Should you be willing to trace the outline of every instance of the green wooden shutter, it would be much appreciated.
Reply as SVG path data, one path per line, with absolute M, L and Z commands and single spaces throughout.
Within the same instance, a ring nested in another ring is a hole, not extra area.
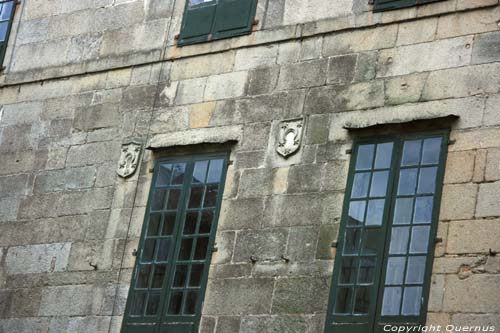
M 254 17 L 256 8 L 256 0 L 220 0 L 217 8 L 213 35 L 216 39 L 231 37 L 246 34 L 251 32 Z
M 374 7 L 374 12 L 386 11 L 391 10 L 409 7 L 414 6 L 417 4 L 417 0 L 375 0 Z
M 9 37 L 15 12 L 16 6 L 16 0 L 10 0 L 2 1 L 0 0 L 0 69 L 2 66 L 6 51 Z
M 185 45 L 203 42 L 210 40 L 217 6 L 217 2 L 213 1 L 192 5 L 189 4 L 189 0 L 188 1 L 184 15 L 178 42 L 179 45 Z

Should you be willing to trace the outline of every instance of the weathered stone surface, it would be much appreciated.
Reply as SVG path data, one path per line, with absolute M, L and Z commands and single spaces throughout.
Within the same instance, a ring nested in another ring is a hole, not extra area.
M 486 253 L 491 249 L 495 251 L 500 250 L 498 244 L 498 238 L 500 235 L 500 220 L 494 219 L 495 220 L 452 221 L 449 224 L 447 247 L 447 252 L 453 254 Z
M 436 70 L 467 65 L 470 62 L 472 50 L 471 46 L 473 41 L 471 36 L 460 37 L 431 42 L 405 46 L 380 51 L 379 62 L 380 68 L 377 76 L 383 77 L 403 75 L 412 73 Z M 422 58 L 421 54 L 432 54 L 432 58 Z
M 209 281 L 205 298 L 204 315 L 239 315 L 248 313 L 257 314 L 269 313 L 271 309 L 271 302 L 273 286 L 274 282 L 273 279 L 253 278 L 247 278 L 243 279 L 225 279 Z M 221 299 L 229 299 L 234 300 L 231 302 L 220 302 Z
M 436 274 L 431 277 L 431 287 L 430 291 L 429 296 L 428 310 L 436 312 L 442 311 L 443 305 L 443 299 L 445 291 L 445 275 L 440 275 Z
M 455 275 L 448 275 L 446 278 L 446 287 L 443 306 L 444 311 L 454 312 L 475 313 L 484 313 L 493 312 L 495 313 L 500 311 L 500 305 L 498 301 L 500 290 L 490 287 L 499 283 L 500 277 L 496 275 L 471 274 L 468 278 L 461 280 Z M 462 301 L 465 299 L 469 300 L 466 302 Z
M 476 212 L 476 216 L 481 217 L 496 216 L 500 216 L 500 207 L 498 198 L 498 194 L 500 190 L 500 181 L 497 181 L 493 183 L 488 183 L 479 185 Z
M 472 151 L 465 151 L 461 152 L 450 152 L 447 156 L 447 161 L 445 169 L 445 176 L 444 183 L 465 183 L 470 182 L 472 178 L 474 173 L 475 159 L 475 153 Z
M 272 66 L 270 67 L 264 67 L 255 69 L 249 72 L 248 81 L 247 85 L 248 85 L 247 91 L 248 95 L 257 95 L 269 93 L 273 91 L 277 83 L 280 68 L 277 66 Z
M 176 97 L 175 102 L 178 105 L 188 104 L 199 103 L 203 101 L 206 83 L 207 83 L 207 78 L 196 78 L 180 81 L 177 89 L 177 93 Z
M 429 18 L 420 20 L 407 22 L 400 24 L 396 43 L 398 46 L 401 45 L 415 44 L 419 43 L 428 42 L 434 40 L 436 32 L 438 22 L 438 18 Z
M 487 159 L 485 171 L 485 177 L 487 181 L 489 181 L 500 180 L 500 149 L 489 149 L 487 152 Z
M 279 77 L 277 87 L 278 90 L 296 89 L 305 87 L 320 86 L 324 84 L 326 80 L 327 68 L 327 64 L 326 60 L 315 60 L 311 61 L 287 65 L 282 66 Z
M 294 24 L 320 20 L 320 19 L 348 15 L 352 6 L 353 0 L 340 0 L 335 2 L 331 2 L 318 0 L 307 0 L 305 1 L 289 0 L 285 2 L 284 24 Z M 323 8 L 319 12 L 318 8 Z
M 218 225 L 218 229 L 223 230 L 257 229 L 259 229 L 262 223 L 264 204 L 264 198 L 254 198 L 252 199 L 225 200 L 222 205 Z
M 241 96 L 245 93 L 247 77 L 248 77 L 248 72 L 244 71 L 230 73 L 211 76 L 207 79 L 206 87 L 204 93 L 204 101 L 225 99 L 228 98 L 232 98 Z
M 161 134 L 153 136 L 148 144 L 148 147 L 153 149 L 197 144 L 204 143 L 221 143 L 239 141 L 242 135 L 242 127 L 238 126 L 226 126 L 228 127 L 206 128 L 195 129 L 167 134 Z
M 330 279 L 326 278 L 286 278 L 282 279 L 278 279 L 276 283 L 276 287 L 273 298 L 272 313 L 287 313 L 291 314 L 302 313 L 308 313 L 323 312 L 328 302 Z M 298 294 L 297 290 L 302 290 Z
M 315 164 L 311 165 L 302 165 L 292 166 L 289 171 L 288 178 L 288 186 L 287 193 L 295 193 L 314 192 L 318 192 L 321 186 L 321 182 L 323 178 L 323 171 L 325 166 L 321 164 Z
M 68 265 L 71 243 L 53 243 L 55 244 L 39 245 L 32 245 L 9 248 L 5 260 L 5 265 L 6 269 L 9 274 L 29 274 L 47 272 L 52 272 L 65 271 Z
M 334 259 L 335 255 L 335 250 L 332 246 L 332 243 L 338 239 L 338 233 L 339 227 L 338 223 L 333 225 L 321 225 L 320 228 L 319 237 L 316 252 L 316 259 L 328 259 L 326 260 Z
M 103 332 L 108 330 L 111 321 L 111 317 L 107 316 L 96 316 L 94 317 L 55 317 L 50 321 L 49 332 L 62 332 L 69 331 L 73 332 L 86 333 Z
M 272 65 L 276 63 L 278 48 L 276 45 L 269 45 L 271 46 L 266 46 L 251 48 L 246 48 L 236 51 L 234 70 L 238 71 L 241 70 L 247 70 L 262 66 Z
M 256 257 L 258 261 L 277 260 L 284 254 L 287 241 L 288 232 L 282 229 L 264 230 L 238 231 L 235 243 L 235 247 L 232 261 L 237 263 L 240 262 L 250 262 L 250 257 Z
M 357 61 L 357 54 L 348 54 L 350 55 L 337 56 L 329 58 L 328 71 L 327 83 L 330 84 L 343 85 L 351 83 L 354 79 Z
M 240 327 L 240 318 L 235 316 L 234 317 L 230 316 L 220 316 L 217 321 L 216 332 L 221 332 L 219 333 L 228 332 L 235 332 L 239 331 Z
M 236 109 L 246 123 L 260 122 L 281 119 L 285 119 L 297 117 L 302 113 L 302 108 L 304 104 L 305 96 L 305 90 L 296 91 L 296 90 L 292 92 L 281 92 L 270 95 L 262 95 L 247 99 L 241 99 L 237 101 Z
M 0 329 L 5 332 L 21 332 L 25 333 L 32 332 L 39 332 L 44 333 L 48 332 L 49 326 L 49 318 L 13 318 L 11 319 L 4 319 L 0 320 Z
M 215 102 L 208 102 L 206 103 L 192 105 L 189 110 L 189 124 L 190 128 L 197 128 L 208 127 L 213 114 L 215 110 L 216 104 Z
M 472 56 L 472 63 L 476 64 L 481 63 L 495 62 L 500 60 L 500 32 L 495 32 L 484 34 L 479 35 L 475 38 Z
M 484 114 L 483 123 L 488 126 L 493 126 L 496 124 L 500 123 L 500 114 L 498 105 L 500 105 L 500 94 L 495 94 L 497 95 L 490 95 L 488 99 L 487 100 Z
M 474 215 L 474 210 L 476 203 L 477 189 L 477 185 L 473 184 L 459 184 L 455 185 L 445 185 L 443 188 L 442 200 L 441 204 L 440 219 L 445 220 L 471 219 Z
M 224 53 L 219 53 L 201 57 L 197 57 L 178 60 L 173 62 L 170 75 L 170 79 L 174 81 L 198 77 L 202 77 L 231 71 L 234 61 L 234 52 L 228 52 Z

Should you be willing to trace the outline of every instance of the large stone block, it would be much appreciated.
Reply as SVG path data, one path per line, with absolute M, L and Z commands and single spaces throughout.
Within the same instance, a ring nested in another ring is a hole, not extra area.
M 37 318 L 34 317 L 30 318 L 20 318 L 4 319 L 0 320 L 0 331 L 5 332 L 33 333 L 31 332 L 47 333 L 49 328 L 49 318 Z
M 272 66 L 270 67 L 263 67 L 252 70 L 249 73 L 247 87 L 248 85 L 247 91 L 248 95 L 258 95 L 265 94 L 269 93 L 273 91 L 277 83 L 280 68 L 277 66 Z
M 204 305 L 204 315 L 241 315 L 260 314 L 269 313 L 271 309 L 271 305 L 274 281 L 273 279 L 255 278 L 240 278 L 236 279 L 230 279 L 212 280 L 208 282 Z
M 440 220 L 457 220 L 464 219 L 462 220 L 471 219 L 474 215 L 474 209 L 476 204 L 477 188 L 477 184 L 459 184 L 455 185 L 445 185 L 443 188 L 440 216 Z
M 490 126 L 494 126 L 500 124 L 500 114 L 499 110 L 500 100 L 500 94 L 495 94 L 497 95 L 490 95 L 487 100 L 484 115 L 483 121 L 484 125 Z
M 427 79 L 428 73 L 419 73 L 387 79 L 385 82 L 385 96 L 387 104 L 401 104 L 414 102 L 418 102 L 421 98 L 424 87 Z
M 283 65 L 281 69 L 278 81 L 277 89 L 282 90 L 295 89 L 307 87 L 311 87 L 324 85 L 326 81 L 327 67 L 328 65 L 326 60 L 320 59 L 322 60 L 316 60 L 287 65 Z
M 475 327 L 494 327 L 496 330 L 500 325 L 500 316 L 497 314 L 476 314 L 458 313 L 452 315 L 451 323 L 457 327 L 473 327 L 475 330 Z
M 75 117 L 73 125 L 75 129 L 86 131 L 115 126 L 119 124 L 121 119 L 119 112 L 119 108 L 117 104 L 101 104 L 94 106 L 90 107 L 78 108 L 75 113 Z
M 468 65 L 471 59 L 473 36 L 466 36 L 425 43 L 403 46 L 391 49 L 381 50 L 379 54 L 379 70 L 376 76 L 381 77 L 404 75 L 416 72 L 430 71 Z M 432 57 L 422 57 L 421 54 L 432 54 Z
M 219 53 L 208 55 L 204 55 L 201 57 L 196 57 L 177 60 L 173 62 L 170 75 L 170 79 L 174 81 L 187 79 L 191 78 L 207 76 L 224 73 L 231 71 L 234 63 L 234 52 L 230 51 L 230 52 Z
M 500 149 L 489 149 L 487 152 L 487 159 L 485 173 L 485 177 L 487 181 L 491 181 L 500 180 Z
M 479 187 L 477 203 L 476 210 L 476 216 L 479 217 L 500 216 L 500 204 L 499 206 L 500 198 L 500 180 L 492 183 L 480 184 Z
M 236 107 L 238 112 L 246 123 L 260 122 L 297 117 L 302 113 L 305 97 L 305 93 L 304 89 L 299 91 L 285 92 L 281 92 L 269 95 L 262 95 L 251 98 L 237 100 Z
M 177 94 L 175 100 L 176 105 L 188 104 L 199 103 L 203 101 L 204 92 L 207 81 L 206 77 L 202 78 L 197 78 L 180 81 L 177 90 Z
M 396 41 L 398 26 L 394 24 L 392 25 L 386 25 L 373 29 L 357 30 L 330 35 L 325 37 L 323 45 L 323 56 L 328 56 L 352 53 L 362 51 L 382 49 L 388 48 L 394 46 Z
M 111 285 L 107 286 L 77 285 L 69 285 L 67 286 L 57 286 L 44 288 L 42 292 L 42 297 L 40 305 L 39 316 L 77 316 L 100 315 L 110 315 L 112 311 L 112 306 L 115 293 L 116 287 Z
M 322 214 L 324 208 L 327 209 L 324 205 L 325 196 L 317 193 L 311 193 L 307 194 L 274 196 L 266 207 L 266 213 L 272 224 L 278 226 L 298 226 L 317 225 L 321 224 Z
M 318 312 L 324 312 L 327 306 L 328 299 L 330 288 L 330 278 L 286 278 L 277 280 L 273 298 L 272 313 L 277 314 L 285 313 L 290 314 L 310 314 Z
M 86 333 L 107 332 L 110 324 L 111 318 L 110 316 L 94 316 L 90 317 L 53 317 L 50 321 L 49 332 L 65 332 Z
M 470 182 L 472 178 L 474 173 L 475 159 L 475 153 L 472 151 L 464 151 L 460 152 L 450 152 L 447 157 L 446 165 L 445 170 L 445 176 L 444 183 L 465 183 Z
M 351 9 L 353 4 L 353 0 L 340 0 L 336 1 L 314 0 L 307 0 L 303 1 L 297 0 L 287 0 L 285 4 L 284 18 L 283 23 L 286 25 L 295 24 L 319 20 L 328 18 L 345 16 L 351 13 Z M 321 10 L 317 9 L 321 8 Z
M 235 72 L 224 74 L 216 75 L 208 77 L 204 94 L 204 100 L 206 101 L 224 99 L 238 97 L 244 95 L 245 91 L 248 74 L 248 72 L 244 71 Z
M 28 186 L 32 181 L 29 176 L 25 174 L 15 175 L 10 176 L 0 177 L 0 198 L 27 195 L 29 190 Z
M 292 244 L 287 248 L 287 258 L 294 263 L 299 262 L 310 262 L 314 261 L 318 239 L 319 234 L 320 230 L 315 226 L 313 227 L 298 227 L 290 228 L 288 240 L 288 244 Z
M 55 244 L 37 245 L 33 245 L 14 247 L 9 248 L 6 256 L 5 263 L 6 270 L 10 274 L 28 274 L 48 272 L 58 272 L 66 270 L 68 263 L 71 246 L 71 243 L 53 243 Z
M 433 18 L 423 19 L 407 22 L 400 24 L 396 44 L 399 45 L 417 44 L 418 43 L 429 42 L 434 40 L 436 32 L 438 22 L 438 18 L 434 17 Z
M 452 221 L 449 223 L 449 227 L 447 245 L 447 252 L 451 254 L 485 253 L 488 253 L 490 248 L 495 251 L 499 251 L 500 247 L 498 244 L 498 240 L 500 236 L 500 220 L 494 219 L 495 220 Z
M 436 312 L 442 311 L 443 305 L 443 300 L 445 289 L 445 275 L 439 274 L 434 274 L 431 278 L 431 285 L 429 297 L 428 308 L 429 311 Z
M 476 36 L 475 35 L 474 44 L 472 55 L 472 63 L 476 64 L 481 63 L 495 62 L 500 60 L 500 31 L 495 31 L 497 32 L 493 32 Z
M 270 45 L 268 46 L 263 46 L 248 48 L 241 49 L 236 52 L 234 70 L 236 71 L 243 70 L 247 70 L 262 66 L 266 66 L 271 65 L 276 63 L 278 49 L 277 45 Z
M 500 289 L 491 287 L 500 284 L 500 275 L 478 274 L 473 274 L 465 279 L 461 279 L 456 275 L 447 275 L 446 280 L 446 287 L 444 297 L 444 303 L 443 307 L 445 312 L 480 313 L 495 313 L 500 312 L 500 304 L 497 302 L 500 297 Z
M 119 144 L 115 142 L 97 142 L 81 145 L 73 146 L 69 148 L 66 164 L 67 167 L 82 166 L 89 165 L 109 161 L 118 160 L 119 152 L 120 154 Z
M 444 15 L 439 17 L 439 22 L 436 33 L 436 37 L 440 39 L 458 36 L 497 30 L 498 28 L 497 23 L 500 11 L 497 6 L 496 8 L 464 12 L 462 13 L 457 13 L 453 15 Z M 470 4 L 474 2 L 466 1 L 462 2 L 466 4 Z M 457 8 L 459 5 L 462 0 L 459 0 Z M 482 4 L 488 1 L 481 1 Z
M 327 83 L 335 85 L 343 85 L 348 84 L 352 82 L 355 76 L 356 67 L 357 59 L 357 54 L 350 54 L 348 55 L 337 56 L 329 58 L 328 71 Z
M 274 260 L 278 260 L 285 252 L 288 234 L 287 230 L 277 229 L 268 230 L 262 229 L 264 230 L 247 230 L 238 232 L 235 243 L 235 247 L 232 261 L 236 263 L 241 262 L 250 262 L 250 257 L 256 257 L 258 261 Z
M 288 184 L 287 193 L 296 193 L 313 192 L 317 192 L 321 189 L 325 165 L 323 164 L 308 164 L 304 165 L 298 165 L 290 167 L 288 175 Z
M 219 231 L 220 230 L 256 229 L 259 229 L 262 225 L 264 205 L 264 198 L 255 198 L 253 199 L 224 200 L 221 209 L 218 226 Z

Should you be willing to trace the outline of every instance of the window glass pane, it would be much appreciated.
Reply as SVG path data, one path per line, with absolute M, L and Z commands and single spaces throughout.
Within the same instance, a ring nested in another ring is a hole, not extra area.
M 389 253 L 392 254 L 406 254 L 407 252 L 409 236 L 409 227 L 395 227 L 392 229 L 390 246 Z
M 210 233 L 211 229 L 212 222 L 213 220 L 214 214 L 213 210 L 203 210 L 199 229 L 199 233 L 201 234 L 205 234 Z
M 406 287 L 404 293 L 402 311 L 402 315 L 420 315 L 420 309 L 422 289 L 421 287 Z
M 198 216 L 198 212 L 188 212 L 186 215 L 183 232 L 183 234 L 193 234 L 196 232 L 196 228 Z
M 403 279 L 406 261 L 406 257 L 389 257 L 387 265 L 386 274 L 385 285 L 400 285 L 403 283 Z
M 364 220 L 364 215 L 365 211 L 366 203 L 365 201 L 352 201 L 350 202 L 349 211 L 349 217 L 348 224 L 351 225 L 362 225 Z
M 427 223 L 431 223 L 432 217 L 433 203 L 434 197 L 430 196 L 428 197 L 420 197 L 416 198 L 414 217 L 414 218 L 413 222 L 417 224 Z
M 375 145 L 371 144 L 367 145 L 360 145 L 358 148 L 356 163 L 355 168 L 357 170 L 368 170 L 372 168 L 372 165 Z
M 351 311 L 352 293 L 352 288 L 338 288 L 338 292 L 335 304 L 335 313 L 343 313 L 343 314 L 352 312 Z
M 217 199 L 218 191 L 218 185 L 208 185 L 206 189 L 205 197 L 204 202 L 204 207 L 215 207 Z
M 181 192 L 181 190 L 179 189 L 171 189 L 169 193 L 168 201 L 167 205 L 167 209 L 170 210 L 177 210 Z
M 181 246 L 178 258 L 180 260 L 189 260 L 191 256 L 191 251 L 192 247 L 193 239 L 183 239 L 181 243 Z
M 408 264 L 406 276 L 406 284 L 422 284 L 423 282 L 425 269 L 426 257 L 424 256 L 413 256 L 408 258 Z
M 148 288 L 149 284 L 149 279 L 152 265 L 140 265 L 138 270 L 136 282 L 136 288 Z
M 395 210 L 394 214 L 393 223 L 396 224 L 409 224 L 411 223 L 411 219 L 413 204 L 413 198 L 400 198 L 396 200 Z
M 161 218 L 161 214 L 152 214 L 149 216 L 149 220 L 147 234 L 149 236 L 156 236 L 159 234 L 160 228 Z
M 163 209 L 166 198 L 166 190 L 164 189 L 159 189 L 154 191 L 151 207 L 151 210 L 156 211 L 161 210 Z
M 400 171 L 398 187 L 398 195 L 414 195 L 417 181 L 418 168 L 413 168 L 411 169 L 403 169 Z
M 6 21 L 4 22 L 0 22 L 0 42 L 4 42 L 6 39 L 9 22 L 10 21 Z
M 411 140 L 409 141 L 405 141 L 403 151 L 403 153 L 401 165 L 404 166 L 414 165 L 418 165 L 420 161 L 421 141 L 422 140 Z
M 362 251 L 360 252 L 363 254 L 377 254 L 377 245 L 379 238 L 380 231 L 378 229 L 366 229 L 364 230 L 363 239 Z
M 390 168 L 391 164 L 392 156 L 393 144 L 391 141 L 390 143 L 386 143 L 380 144 L 377 145 L 377 150 L 375 162 L 375 169 Z
M 169 248 L 170 244 L 170 240 L 168 239 L 162 239 L 158 241 L 158 248 L 159 246 L 157 253 L 157 261 L 162 262 L 166 262 L 168 259 Z
M 0 19 L 1 20 L 10 20 L 14 4 L 14 1 L 9 2 L 3 3 L 3 5 L 0 5 L 1 10 Z
M 194 260 L 201 260 L 205 259 L 208 251 L 208 247 L 209 239 L 208 237 L 204 237 L 202 238 L 198 238 L 196 244 L 195 252 L 194 256 Z
M 359 251 L 360 242 L 361 234 L 361 229 L 355 228 L 357 229 L 350 229 L 346 230 L 345 234 L 344 247 L 343 254 L 357 254 Z
M 371 173 L 357 173 L 354 178 L 354 181 L 351 196 L 353 198 L 358 198 L 367 197 L 370 178 Z
M 158 312 L 159 305 L 160 299 L 160 295 L 158 294 L 150 294 L 148 298 L 148 304 L 146 310 L 146 315 L 156 315 Z
M 144 243 L 144 248 L 142 254 L 142 262 L 150 262 L 153 260 L 156 242 L 156 240 L 154 239 L 146 239 Z
M 208 161 L 199 161 L 195 163 L 193 174 L 193 178 L 192 182 L 195 183 L 204 183 L 205 181 L 208 164 Z
M 130 315 L 141 316 L 142 314 L 143 316 L 146 299 L 147 293 L 145 292 L 136 292 L 134 295 L 133 301 L 132 301 L 130 309 Z
M 358 279 L 358 284 L 373 283 L 374 279 L 375 267 L 376 261 L 376 257 L 364 257 L 360 258 L 360 263 Z
M 175 315 L 176 314 L 180 314 L 181 310 L 182 299 L 183 293 L 181 292 L 172 292 L 171 296 L 168 310 L 168 314 L 171 314 Z
M 220 159 L 218 160 L 214 160 L 210 161 L 210 165 L 207 180 L 208 183 L 215 183 L 220 182 L 223 166 L 223 161 L 224 160 Z
M 401 287 L 385 287 L 384 292 L 382 310 L 382 316 L 388 316 L 399 315 L 399 310 L 401 302 Z
M 191 188 L 189 201 L 188 208 L 200 208 L 202 200 L 204 188 L 202 187 L 195 187 Z
M 382 220 L 384 211 L 385 201 L 384 199 L 378 199 L 376 200 L 370 200 L 368 204 L 368 209 L 366 219 L 366 225 L 382 225 Z
M 174 227 L 175 227 L 176 215 L 175 213 L 165 213 L 164 216 L 163 226 L 162 230 L 162 234 L 163 236 L 168 235 L 172 235 Z
M 340 278 L 340 283 L 343 284 L 353 284 L 356 280 L 357 269 L 358 259 L 356 258 L 348 257 L 344 257 L 342 260 L 342 264 Z
M 198 296 L 198 292 L 194 291 L 188 291 L 186 295 L 186 299 L 184 309 L 184 314 L 194 314 L 196 309 L 196 303 Z
M 382 171 L 380 172 L 375 172 L 373 173 L 372 182 L 370 190 L 370 197 L 385 197 L 387 189 L 387 185 L 388 181 L 389 171 Z
M 192 287 L 198 287 L 201 285 L 201 281 L 202 275 L 204 269 L 204 265 L 202 264 L 195 264 L 191 266 L 191 272 L 189 282 L 189 286 Z
M 410 253 L 426 253 L 427 251 L 429 236 L 430 227 L 428 226 L 416 226 L 418 227 L 413 227 L 412 232 L 412 236 L 410 248 Z
M 420 174 L 418 186 L 418 192 L 419 194 L 426 193 L 434 193 L 436 183 L 437 167 L 432 167 L 430 168 L 423 168 L 420 170 Z
M 428 139 L 425 139 L 424 142 L 422 158 L 422 164 L 436 164 L 439 162 L 439 158 L 440 154 L 442 138 L 432 138 Z
M 165 186 L 170 185 L 171 178 L 172 174 L 172 165 L 170 164 L 161 164 L 159 167 L 157 176 L 156 181 L 156 186 Z
M 368 313 L 371 300 L 370 297 L 370 287 L 359 287 L 357 288 L 356 289 L 356 295 L 355 300 L 354 313 L 359 314 L 366 314 Z
M 173 170 L 172 184 L 175 185 L 182 185 L 184 181 L 184 176 L 186 169 L 186 164 L 182 163 L 179 163 L 174 165 Z
M 187 274 L 188 266 L 186 265 L 176 265 L 176 269 L 174 279 L 173 286 L 177 288 L 180 288 L 185 287 L 187 278 Z
M 155 289 L 159 289 L 162 288 L 163 283 L 166 272 L 166 265 L 155 265 L 154 269 L 154 273 L 151 287 Z

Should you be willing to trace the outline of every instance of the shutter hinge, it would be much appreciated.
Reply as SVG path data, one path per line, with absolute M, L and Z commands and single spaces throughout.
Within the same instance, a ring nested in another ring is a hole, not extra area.
M 457 142 L 456 141 L 455 139 L 450 139 L 452 140 L 448 140 L 448 145 L 453 145 Z
M 435 240 L 435 244 L 442 243 L 443 242 L 443 238 L 440 237 L 436 237 Z
M 338 246 L 338 242 L 337 241 L 333 241 L 331 244 L 331 248 L 337 248 Z
M 345 154 L 349 155 L 352 154 L 352 149 L 346 149 Z

